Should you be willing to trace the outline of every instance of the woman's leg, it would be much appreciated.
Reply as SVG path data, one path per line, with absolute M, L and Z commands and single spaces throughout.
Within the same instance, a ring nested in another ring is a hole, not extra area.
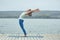
M 24 28 L 23 22 L 25 22 L 23 21 L 25 20 L 19 19 L 19 24 L 24 33 L 25 37 L 26 36 L 26 32 Z

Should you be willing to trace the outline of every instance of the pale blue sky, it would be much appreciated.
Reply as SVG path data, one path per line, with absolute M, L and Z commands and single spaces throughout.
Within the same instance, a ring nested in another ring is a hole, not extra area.
M 0 11 L 15 11 L 26 10 L 30 8 L 32 9 L 39 8 L 41 10 L 60 10 L 60 0 L 0 0 Z

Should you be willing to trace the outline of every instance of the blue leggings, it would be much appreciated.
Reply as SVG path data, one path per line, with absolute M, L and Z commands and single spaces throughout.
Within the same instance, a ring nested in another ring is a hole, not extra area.
M 26 31 L 25 31 L 23 23 L 25 21 L 21 19 L 19 19 L 19 24 L 24 33 L 24 35 L 26 35 Z

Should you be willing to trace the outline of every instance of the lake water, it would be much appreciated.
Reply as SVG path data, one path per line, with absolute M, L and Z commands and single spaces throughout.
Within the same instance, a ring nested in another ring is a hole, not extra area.
M 27 33 L 35 33 L 48 34 L 59 34 L 60 32 L 60 19 L 24 19 L 24 28 L 26 29 Z M 0 18 L 0 33 L 23 33 L 19 25 L 19 20 L 18 19 L 10 18 Z

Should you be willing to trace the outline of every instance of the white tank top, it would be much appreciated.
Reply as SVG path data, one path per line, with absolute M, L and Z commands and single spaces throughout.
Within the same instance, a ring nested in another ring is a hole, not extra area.
M 26 12 L 25 12 L 21 13 L 21 15 L 19 17 L 19 19 L 23 19 L 27 17 L 29 17 L 29 15 L 26 15 Z

